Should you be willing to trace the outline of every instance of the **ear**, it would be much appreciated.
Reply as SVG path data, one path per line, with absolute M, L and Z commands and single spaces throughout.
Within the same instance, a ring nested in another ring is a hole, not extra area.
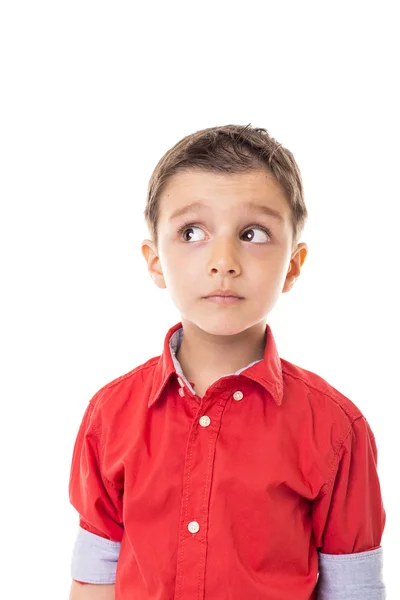
M 307 244 L 303 243 L 299 243 L 296 248 L 293 254 L 289 265 L 288 270 L 282 291 L 282 293 L 286 293 L 290 291 L 300 275 L 301 269 L 307 255 L 308 251 Z
M 157 249 L 153 241 L 148 239 L 144 239 L 141 245 L 141 251 L 146 261 L 148 270 L 152 278 L 157 286 L 161 289 L 167 288 L 166 286 L 163 274 L 160 260 Z

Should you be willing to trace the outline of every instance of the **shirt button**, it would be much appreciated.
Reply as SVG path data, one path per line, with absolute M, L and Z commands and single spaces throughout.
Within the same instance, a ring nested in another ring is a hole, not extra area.
M 233 398 L 237 401 L 242 400 L 243 398 L 243 393 L 241 391 L 237 391 L 233 394 Z
M 192 533 L 196 533 L 199 531 L 200 527 L 198 522 L 194 521 L 188 524 L 188 530 Z
M 209 417 L 207 416 L 202 416 L 199 420 L 199 422 L 202 427 L 206 427 L 210 425 L 211 421 Z
M 177 378 L 178 382 L 181 387 L 184 387 L 184 383 L 181 378 L 181 377 L 178 376 Z
M 180 393 L 181 397 L 185 397 L 183 396 L 185 395 L 184 388 L 179 388 L 179 395 Z

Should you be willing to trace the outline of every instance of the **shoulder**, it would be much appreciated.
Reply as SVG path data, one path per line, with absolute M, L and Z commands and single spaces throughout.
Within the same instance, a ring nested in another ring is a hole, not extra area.
M 100 388 L 94 395 L 89 402 L 94 416 L 106 412 L 117 412 L 126 404 L 138 403 L 145 396 L 147 388 L 151 387 L 152 383 L 154 370 L 159 360 L 160 356 L 156 356 L 139 365 L 132 370 L 112 380 Z
M 369 443 L 376 456 L 376 446 L 373 432 L 364 414 L 354 402 L 324 378 L 313 372 L 285 360 L 281 359 L 282 373 L 284 385 L 284 394 L 283 403 L 287 408 L 287 417 L 288 431 L 294 430 L 296 439 L 298 434 L 301 430 L 301 440 L 308 440 L 307 448 L 309 453 L 310 439 L 317 455 L 324 465 L 323 472 L 327 468 L 332 473 L 332 468 L 336 468 L 341 452 L 354 450 L 357 446 L 353 443 L 358 440 L 357 447 L 362 450 Z
M 310 405 L 315 411 L 320 410 L 324 413 L 341 420 L 345 424 L 351 425 L 357 419 L 364 416 L 360 409 L 356 404 L 324 378 L 313 372 L 281 358 L 282 374 L 284 383 L 284 387 L 288 395 L 295 394 L 298 399 L 302 398 L 304 402 Z

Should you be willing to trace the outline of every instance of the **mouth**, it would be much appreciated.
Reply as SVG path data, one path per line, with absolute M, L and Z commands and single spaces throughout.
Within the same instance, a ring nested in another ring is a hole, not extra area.
M 215 295 L 211 296 L 205 297 L 205 299 L 218 304 L 226 305 L 230 305 L 235 304 L 239 302 L 244 299 L 244 298 L 236 296 L 222 296 Z

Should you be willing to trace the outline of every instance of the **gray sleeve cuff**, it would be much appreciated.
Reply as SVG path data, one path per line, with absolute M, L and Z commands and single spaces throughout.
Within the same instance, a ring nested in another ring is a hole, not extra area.
M 119 556 L 121 543 L 106 539 L 91 533 L 80 527 L 78 533 L 74 546 L 71 567 L 71 575 L 72 579 L 88 583 L 101 584 L 115 584 L 117 564 Z
M 372 600 L 386 600 L 385 586 L 383 580 L 383 550 L 381 546 L 377 549 L 359 553 L 332 555 L 318 552 L 319 558 L 319 577 L 317 587 L 317 600 Z

